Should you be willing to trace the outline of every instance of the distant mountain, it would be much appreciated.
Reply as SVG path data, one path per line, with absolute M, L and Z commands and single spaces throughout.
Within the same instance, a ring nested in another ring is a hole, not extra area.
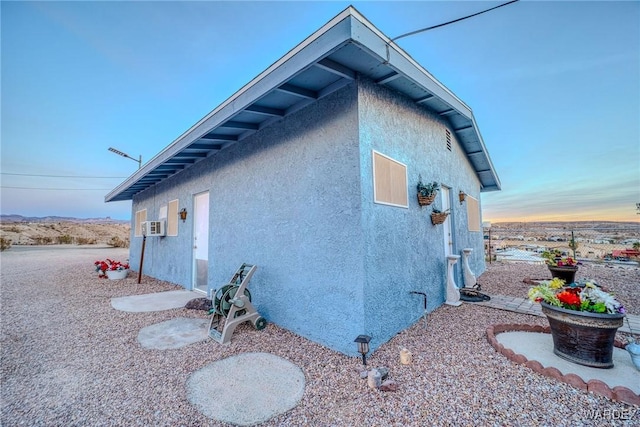
M 56 216 L 36 217 L 27 217 L 16 214 L 2 214 L 0 217 L 0 223 L 54 223 L 65 222 L 91 224 L 128 224 L 130 220 L 123 220 L 113 219 L 109 217 L 101 218 L 80 218 Z

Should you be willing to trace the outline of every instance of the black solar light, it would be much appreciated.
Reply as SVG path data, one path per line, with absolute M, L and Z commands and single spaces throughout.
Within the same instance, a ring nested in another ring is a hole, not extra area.
M 367 366 L 366 365 L 366 355 L 369 351 L 369 343 L 371 339 L 371 337 L 366 335 L 360 335 L 353 341 L 357 343 L 358 347 L 358 352 L 362 354 L 363 365 Z

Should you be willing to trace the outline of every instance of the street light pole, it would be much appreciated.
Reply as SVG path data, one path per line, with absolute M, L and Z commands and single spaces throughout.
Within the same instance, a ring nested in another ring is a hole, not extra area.
M 138 163 L 139 167 L 138 167 L 140 170 L 141 166 L 142 158 L 140 154 L 139 159 L 136 159 L 123 152 L 116 149 L 112 147 L 109 147 L 108 150 L 126 158 L 128 158 Z

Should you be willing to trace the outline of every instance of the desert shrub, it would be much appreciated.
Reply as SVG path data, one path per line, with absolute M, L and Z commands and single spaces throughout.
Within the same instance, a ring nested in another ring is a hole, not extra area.
M 11 247 L 11 240 L 3 237 L 0 237 L 0 251 L 3 251 Z
M 127 248 L 129 247 L 129 243 L 128 239 L 123 240 L 117 236 L 115 236 L 111 238 L 111 240 L 106 243 L 110 246 L 118 248 Z
M 36 245 L 45 245 L 50 244 L 54 241 L 53 240 L 51 237 L 47 236 L 33 236 L 32 239 Z
M 76 238 L 76 244 L 81 245 L 85 245 L 96 244 L 97 242 L 95 238 L 77 237 Z
M 73 238 L 69 235 L 63 235 L 61 236 L 57 236 L 57 238 L 56 239 L 58 244 L 70 244 L 73 242 Z

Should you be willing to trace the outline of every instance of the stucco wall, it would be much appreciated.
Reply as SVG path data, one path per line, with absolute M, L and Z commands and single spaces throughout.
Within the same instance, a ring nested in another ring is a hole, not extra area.
M 410 294 L 410 291 L 426 292 L 429 312 L 445 301 L 446 275 L 446 262 L 444 254 L 444 225 L 433 226 L 430 219 L 432 207 L 443 207 L 439 196 L 431 207 L 419 207 L 415 188 L 420 173 L 424 182 L 434 181 L 451 188 L 451 217 L 454 236 L 454 253 L 461 255 L 461 249 L 467 247 L 475 248 L 470 261 L 471 268 L 477 275 L 484 270 L 482 232 L 468 233 L 466 205 L 459 203 L 457 194 L 461 190 L 479 199 L 480 184 L 453 133 L 452 151 L 446 148 L 445 130 L 448 125 L 442 118 L 417 106 L 414 102 L 367 80 L 362 80 L 359 89 L 360 150 L 363 224 L 366 230 L 366 272 L 365 299 L 366 333 L 372 336 L 372 347 L 376 347 L 416 321 L 423 314 L 423 300 L 421 295 Z M 373 203 L 372 149 L 407 165 L 409 209 Z M 456 268 L 458 286 L 463 286 L 459 262 Z
M 206 190 L 210 192 L 209 281 L 214 288 L 224 285 L 243 261 L 259 266 L 249 286 L 258 311 L 269 321 L 342 352 L 354 353 L 353 339 L 363 331 L 364 314 L 362 290 L 364 281 L 363 233 L 360 224 L 360 190 L 356 99 L 357 89 L 355 83 L 258 132 L 246 139 L 202 161 L 136 197 L 134 201 L 134 211 L 147 206 L 149 219 L 155 219 L 160 205 L 176 198 L 180 198 L 180 206 L 193 213 L 193 194 Z M 148 238 L 144 272 L 151 271 L 157 277 L 190 287 L 192 258 L 191 244 L 193 223 L 191 214 L 185 225 L 180 221 L 179 237 Z M 131 254 L 139 254 L 139 238 L 133 238 Z
M 160 207 L 177 198 L 190 214 L 186 222 L 179 221 L 178 237 L 148 238 L 143 272 L 190 288 L 192 279 L 193 195 L 207 190 L 210 194 L 209 283 L 214 289 L 225 284 L 243 261 L 259 265 L 249 287 L 258 310 L 269 321 L 336 350 L 355 356 L 354 337 L 365 332 L 373 337 L 372 351 L 422 316 L 423 298 L 409 291 L 427 292 L 429 312 L 443 303 L 445 294 L 444 227 L 430 224 L 431 207 L 419 207 L 414 191 L 420 173 L 425 182 L 434 180 L 451 188 L 455 254 L 465 247 L 475 248 L 470 264 L 477 275 L 484 271 L 482 232 L 467 233 L 466 205 L 460 205 L 456 196 L 460 190 L 479 199 L 479 183 L 453 133 L 452 151 L 446 150 L 445 121 L 408 100 L 367 80 L 358 81 L 196 164 L 133 198 L 133 212 L 146 207 L 148 219 L 157 219 Z M 373 203 L 372 148 L 407 165 L 409 209 Z M 133 268 L 137 270 L 141 238 L 132 238 L 131 255 Z M 457 282 L 462 286 L 459 264 Z
M 178 220 L 178 236 L 147 237 L 145 247 L 142 273 L 189 288 L 191 287 L 191 259 L 192 217 L 185 222 Z M 161 206 L 167 206 L 170 201 L 179 199 L 179 209 L 186 208 L 191 217 L 193 208 L 192 194 L 203 189 L 203 183 L 189 179 L 182 179 L 188 177 L 189 173 L 185 171 L 152 187 L 136 196 L 132 204 L 132 218 L 135 218 L 136 210 L 147 209 L 147 220 L 155 220 L 159 218 Z M 131 231 L 130 264 L 134 270 L 139 271 L 142 245 L 142 237 L 134 236 L 135 228 L 132 223 Z

